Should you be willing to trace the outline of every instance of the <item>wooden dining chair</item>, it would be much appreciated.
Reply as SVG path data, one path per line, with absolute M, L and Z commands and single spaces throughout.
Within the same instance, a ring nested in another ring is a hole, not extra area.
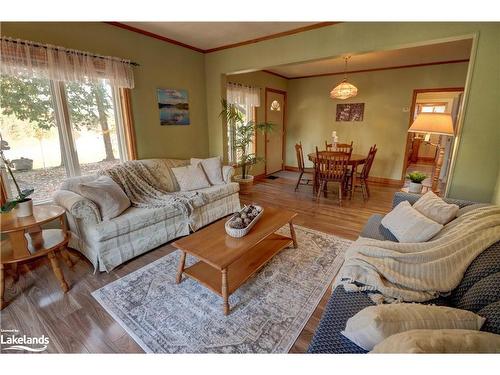
M 316 164 L 315 162 L 317 184 L 318 184 L 316 199 L 318 201 L 322 190 L 326 198 L 327 194 L 327 186 L 328 182 L 335 182 L 339 184 L 338 193 L 339 191 L 339 205 L 342 206 L 342 199 L 344 191 L 348 165 L 351 156 L 351 152 L 347 153 L 341 152 L 320 152 L 316 146 Z
M 335 149 L 333 148 L 333 144 L 329 144 L 326 140 L 325 143 L 325 147 L 327 151 L 341 152 L 352 153 L 353 146 L 353 142 L 352 140 L 350 144 L 346 143 L 337 143 Z
M 305 166 L 303 150 L 301 142 L 297 143 L 299 144 L 295 144 L 295 148 L 298 168 L 299 168 L 299 175 L 297 183 L 295 187 L 295 191 L 297 191 L 300 184 L 301 185 L 309 185 L 309 183 L 314 180 L 311 178 L 303 178 L 304 174 L 311 174 L 311 176 L 314 172 L 314 168 L 306 168 Z
M 355 185 L 352 190 L 354 194 L 356 187 L 361 187 L 363 197 L 364 201 L 370 197 L 370 193 L 368 185 L 368 178 L 377 150 L 376 144 L 370 148 L 368 155 L 364 164 L 361 172 L 357 174 L 356 181 L 360 183 Z

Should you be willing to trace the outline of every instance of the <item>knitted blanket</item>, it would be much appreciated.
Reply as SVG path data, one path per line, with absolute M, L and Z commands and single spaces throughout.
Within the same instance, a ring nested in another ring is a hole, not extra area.
M 158 187 L 158 183 L 156 178 L 140 161 L 128 161 L 99 172 L 99 173 L 110 177 L 121 187 L 130 200 L 132 205 L 136 207 L 147 208 L 152 208 L 173 206 L 179 209 L 189 217 L 195 207 L 203 206 L 206 202 L 205 196 L 198 192 L 167 192 Z
M 447 224 L 437 235 L 427 242 L 417 243 L 402 243 L 370 239 L 359 237 L 345 253 L 345 262 L 341 269 L 337 278 L 337 284 L 343 284 L 346 291 L 379 291 L 382 295 L 372 299 L 377 302 L 406 301 L 423 302 L 446 294 L 458 286 L 469 264 L 485 249 L 500 240 L 500 206 L 487 206 L 470 211 Z

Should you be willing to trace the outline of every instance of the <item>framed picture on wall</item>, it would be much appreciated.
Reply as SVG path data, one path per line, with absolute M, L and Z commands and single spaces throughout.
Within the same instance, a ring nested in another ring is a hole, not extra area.
M 160 125 L 190 125 L 188 91 L 187 90 L 169 89 L 158 89 L 157 92 L 158 107 L 160 112 Z
M 343 121 L 347 122 L 358 121 L 363 121 L 364 113 L 364 109 L 365 103 L 350 103 L 348 104 L 337 104 L 336 111 L 336 121 Z

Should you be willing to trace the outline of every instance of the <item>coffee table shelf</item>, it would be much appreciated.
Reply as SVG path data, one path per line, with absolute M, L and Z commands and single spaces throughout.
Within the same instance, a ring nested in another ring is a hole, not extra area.
M 227 268 L 228 289 L 228 293 L 231 294 L 261 268 L 276 254 L 283 249 L 293 244 L 292 238 L 283 236 L 278 234 L 272 234 L 248 251 L 248 253 L 241 257 Z M 184 274 L 196 280 L 222 297 L 222 288 L 221 271 L 202 261 L 200 261 L 184 270 Z

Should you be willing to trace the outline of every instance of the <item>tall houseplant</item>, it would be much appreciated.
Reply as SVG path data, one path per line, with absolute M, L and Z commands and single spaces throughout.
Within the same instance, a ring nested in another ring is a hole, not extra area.
M 4 150 L 9 150 L 10 148 L 8 142 L 4 141 L 0 133 L 0 157 L 8 172 L 14 184 L 18 194 L 16 198 L 8 201 L 1 207 L 0 212 L 4 213 L 10 211 L 18 205 L 17 213 L 16 213 L 18 217 L 22 217 L 31 216 L 33 213 L 33 206 L 32 201 L 29 197 L 34 191 L 34 189 L 25 189 L 21 190 L 10 167 L 10 162 L 4 154 Z
M 222 109 L 220 116 L 226 119 L 228 126 L 232 126 L 234 133 L 234 141 L 233 146 L 236 152 L 237 162 L 236 166 L 241 168 L 241 174 L 234 176 L 235 181 L 240 182 L 240 191 L 246 194 L 253 183 L 253 176 L 249 174 L 250 168 L 259 161 L 264 159 L 257 157 L 255 153 L 250 152 L 249 145 L 254 142 L 254 138 L 257 130 L 263 133 L 270 132 L 273 128 L 273 124 L 265 122 L 261 123 L 257 123 L 250 121 L 245 122 L 244 115 L 237 105 L 229 103 L 225 99 L 221 99 Z

